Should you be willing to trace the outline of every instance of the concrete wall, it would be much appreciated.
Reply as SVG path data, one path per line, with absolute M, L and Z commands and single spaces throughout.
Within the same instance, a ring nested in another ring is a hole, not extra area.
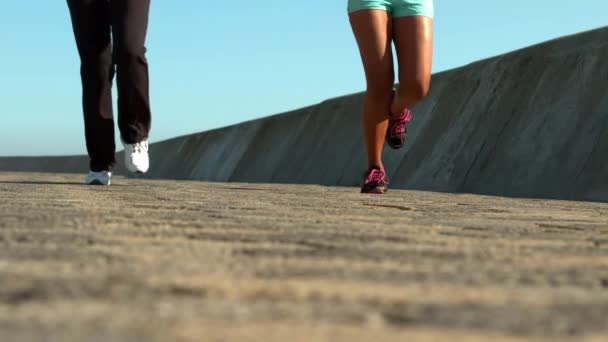
M 430 94 L 424 102 L 415 107 L 406 147 L 399 151 L 385 150 L 385 161 L 394 188 L 490 194 L 510 196 L 596 200 L 608 201 L 608 27 L 549 42 L 434 75 Z M 358 184 L 366 163 L 360 120 L 363 94 L 356 94 L 329 100 L 315 106 L 207 132 L 176 138 L 151 145 L 152 168 L 146 177 L 221 181 L 305 183 L 352 186 Z M 86 160 L 81 157 L 53 158 L 0 158 L 0 170 L 86 172 Z

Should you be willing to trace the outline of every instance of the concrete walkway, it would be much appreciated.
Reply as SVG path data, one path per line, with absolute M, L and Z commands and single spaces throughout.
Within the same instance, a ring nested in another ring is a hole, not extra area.
M 253 341 L 494 341 L 527 339 L 604 341 L 608 339 L 608 204 L 597 203 L 515 199 L 393 190 L 383 197 L 358 195 L 357 189 L 314 186 L 164 181 L 116 178 L 112 187 L 88 187 L 81 185 L 82 175 L 62 174 L 0 173 L 0 341 Z

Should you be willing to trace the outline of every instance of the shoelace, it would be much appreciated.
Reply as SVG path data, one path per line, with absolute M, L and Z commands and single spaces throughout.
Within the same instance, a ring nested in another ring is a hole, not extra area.
M 378 183 L 382 181 L 386 181 L 385 172 L 381 170 L 377 169 L 372 169 L 374 170 L 371 170 L 366 178 L 365 183 L 368 184 L 373 182 Z
M 390 119 L 394 121 L 390 130 L 390 137 L 400 137 L 404 133 L 406 129 L 405 127 L 406 123 L 411 121 L 412 115 L 411 111 L 406 108 L 399 116 L 394 116 Z
M 140 143 L 133 144 L 133 153 L 137 153 L 137 154 L 142 152 L 143 151 L 147 149 L 147 143 L 145 142 L 138 142 Z

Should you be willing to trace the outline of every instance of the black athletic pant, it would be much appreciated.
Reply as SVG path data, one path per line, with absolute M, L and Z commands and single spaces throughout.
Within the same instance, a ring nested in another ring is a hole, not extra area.
M 145 44 L 150 4 L 150 0 L 67 0 L 81 63 L 81 73 L 83 93 L 83 107 L 87 150 L 90 157 L 90 169 L 94 171 L 111 170 L 115 162 L 115 143 L 111 88 L 115 71 L 117 74 L 118 104 L 118 124 L 123 142 L 134 143 L 147 139 L 151 122 L 148 67 Z

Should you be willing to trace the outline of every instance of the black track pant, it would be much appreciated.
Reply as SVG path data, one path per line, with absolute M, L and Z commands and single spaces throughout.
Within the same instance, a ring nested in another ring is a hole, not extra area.
M 81 73 L 83 93 L 83 107 L 87 150 L 90 157 L 90 167 L 91 171 L 111 170 L 115 162 L 115 145 L 112 97 L 111 91 L 114 74 L 117 73 L 118 107 L 118 124 L 123 142 L 134 143 L 147 139 L 150 128 L 151 120 L 149 97 L 149 75 L 145 44 L 150 4 L 150 0 L 67 0 L 81 63 Z

